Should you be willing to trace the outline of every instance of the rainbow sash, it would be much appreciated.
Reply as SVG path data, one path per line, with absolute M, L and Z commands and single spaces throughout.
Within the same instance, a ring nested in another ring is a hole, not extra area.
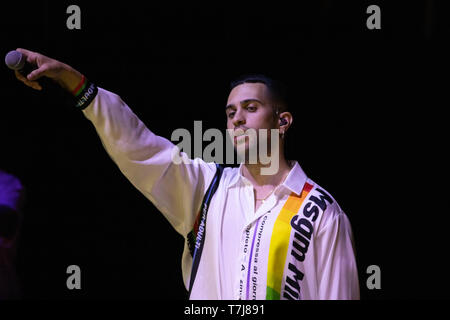
M 313 187 L 311 184 L 305 183 L 303 190 L 299 196 L 292 192 L 279 213 L 277 219 L 274 224 L 270 243 L 268 263 L 267 276 L 266 300 L 279 300 L 280 296 L 283 276 L 292 228 L 291 223 L 292 218 L 298 213 L 304 200 Z

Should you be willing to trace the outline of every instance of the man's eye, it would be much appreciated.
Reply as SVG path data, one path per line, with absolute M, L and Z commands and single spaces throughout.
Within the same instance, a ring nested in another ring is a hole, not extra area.
M 229 118 L 232 118 L 235 112 L 230 112 L 228 115 Z
M 249 106 L 246 108 L 250 111 L 256 111 L 256 107 L 254 106 Z

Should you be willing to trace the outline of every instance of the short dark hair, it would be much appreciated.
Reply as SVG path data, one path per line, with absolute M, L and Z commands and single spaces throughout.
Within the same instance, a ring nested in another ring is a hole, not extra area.
M 288 111 L 287 94 L 287 90 L 285 85 L 280 81 L 267 76 L 263 74 L 246 74 L 242 75 L 231 81 L 230 86 L 230 91 L 237 86 L 246 83 L 262 83 L 266 85 L 277 110 L 274 110 L 274 112 L 278 111 L 278 113 Z
M 288 96 L 287 87 L 279 80 L 274 79 L 263 74 L 246 74 L 237 78 L 230 82 L 230 91 L 237 86 L 246 83 L 262 83 L 266 85 L 270 92 L 271 98 L 274 103 L 274 115 L 277 119 L 280 113 L 288 111 Z M 284 154 L 287 160 L 292 157 L 289 151 L 288 145 L 290 145 L 289 139 L 289 135 L 285 135 L 284 143 L 285 145 L 284 150 Z

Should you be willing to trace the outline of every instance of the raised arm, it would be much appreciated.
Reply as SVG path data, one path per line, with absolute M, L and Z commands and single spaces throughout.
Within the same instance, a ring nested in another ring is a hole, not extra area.
M 195 217 L 207 188 L 213 177 L 216 170 L 215 163 L 207 163 L 200 159 L 195 159 L 189 164 L 175 164 L 172 160 L 172 153 L 175 146 L 172 142 L 151 132 L 123 101 L 119 96 L 99 87 L 94 98 L 83 106 L 83 113 L 93 124 L 107 152 L 123 173 L 135 187 L 145 195 L 162 212 L 177 231 L 184 236 L 189 232 L 193 225 Z M 39 67 L 25 77 L 16 71 L 16 77 L 27 85 L 37 90 L 42 89 L 37 80 L 44 76 L 53 80 L 66 90 L 75 94 L 83 80 L 83 75 L 66 64 L 38 53 L 23 49 L 16 49 L 26 56 L 28 62 Z

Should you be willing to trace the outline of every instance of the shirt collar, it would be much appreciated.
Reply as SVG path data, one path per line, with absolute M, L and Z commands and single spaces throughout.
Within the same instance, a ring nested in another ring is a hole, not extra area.
M 300 195 L 300 194 L 303 189 L 304 185 L 307 181 L 307 177 L 305 173 L 297 161 L 294 161 L 294 165 L 285 180 L 282 185 L 283 186 L 298 195 Z
M 282 184 L 282 186 L 290 191 L 296 193 L 294 194 L 300 195 L 304 185 L 307 180 L 307 177 L 303 170 L 297 161 L 293 161 L 294 165 L 291 169 L 288 175 Z M 237 174 L 232 178 L 228 187 L 229 188 L 235 185 L 239 182 L 244 183 L 245 180 L 249 181 L 242 175 L 242 171 L 243 163 L 241 163 L 238 170 L 238 174 Z
M 237 184 L 239 182 L 243 182 L 245 178 L 242 174 L 242 169 L 243 163 L 241 163 L 238 169 L 238 174 L 234 175 L 231 180 L 229 186 L 228 184 L 228 188 L 230 188 Z

